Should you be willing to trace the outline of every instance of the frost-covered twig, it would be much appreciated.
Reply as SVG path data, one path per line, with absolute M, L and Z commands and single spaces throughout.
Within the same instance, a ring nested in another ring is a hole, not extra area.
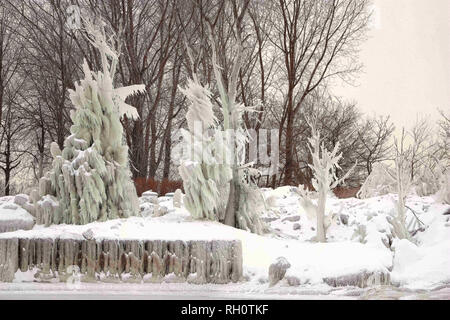
M 423 226 L 425 225 L 418 217 L 416 213 L 413 209 L 406 205 L 404 206 L 411 211 L 419 223 L 423 225 Z

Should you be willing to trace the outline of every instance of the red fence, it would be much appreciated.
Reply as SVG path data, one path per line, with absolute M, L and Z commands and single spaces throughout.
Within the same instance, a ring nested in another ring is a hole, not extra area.
M 141 196 L 143 192 L 150 190 L 156 192 L 160 195 L 164 195 L 167 193 L 176 191 L 177 188 L 183 190 L 183 186 L 182 181 L 176 181 L 165 179 L 161 181 L 150 178 L 137 177 L 134 181 L 136 189 L 138 196 Z

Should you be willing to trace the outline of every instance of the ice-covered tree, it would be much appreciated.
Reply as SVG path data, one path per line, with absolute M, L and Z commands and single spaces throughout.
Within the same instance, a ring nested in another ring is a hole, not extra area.
M 437 200 L 445 203 L 450 204 L 450 114 L 445 114 L 442 110 L 441 112 L 442 119 L 439 123 L 440 129 L 440 141 L 439 146 L 443 153 L 444 154 L 443 158 L 439 163 L 439 190 L 437 194 Z
M 439 183 L 440 187 L 438 192 L 437 193 L 437 201 L 444 202 L 442 203 L 450 204 L 450 173 L 448 169 L 447 171 L 443 172 L 442 173 L 439 177 Z
M 238 14 L 237 2 L 233 2 L 233 12 L 236 23 L 235 29 L 236 43 L 235 49 L 236 55 L 232 65 L 230 66 L 231 76 L 227 77 L 227 85 L 224 84 L 222 69 L 218 64 L 216 42 L 214 35 L 214 25 L 209 24 L 209 38 L 212 51 L 212 64 L 216 86 L 219 92 L 218 102 L 223 121 L 214 125 L 214 120 L 209 92 L 205 91 L 195 79 L 184 92 L 190 101 L 189 111 L 186 117 L 189 128 L 189 135 L 184 134 L 191 144 L 190 148 L 193 154 L 193 158 L 202 159 L 201 165 L 198 161 L 186 161 L 179 167 L 186 193 L 185 205 L 194 217 L 200 218 L 204 217 L 218 220 L 224 224 L 257 233 L 263 233 L 264 227 L 259 214 L 265 209 L 263 196 L 253 179 L 256 174 L 251 164 L 245 164 L 246 146 L 249 136 L 243 120 L 244 113 L 254 110 L 237 101 L 237 91 L 239 75 L 242 63 L 241 21 L 249 2 L 247 0 Z M 195 130 L 194 122 L 201 123 L 202 130 Z M 213 130 L 208 131 L 208 127 Z
M 181 132 L 186 151 L 179 167 L 179 172 L 182 179 L 185 192 L 184 205 L 194 218 L 199 219 L 222 220 L 225 212 L 229 183 L 231 179 L 231 169 L 221 157 L 227 153 L 224 138 L 218 128 L 218 123 L 213 111 L 213 105 L 211 101 L 211 92 L 200 84 L 195 74 L 193 79 L 188 81 L 186 88 L 181 90 L 189 101 L 189 105 L 186 118 L 189 131 L 182 129 Z
M 395 192 L 396 188 L 396 183 L 392 179 L 387 176 L 386 171 L 390 171 L 390 175 L 396 175 L 392 168 L 383 163 L 375 163 L 370 174 L 366 179 L 357 194 L 357 198 L 364 199 L 372 197 L 385 195 L 392 192 Z
M 316 241 L 321 242 L 326 242 L 326 232 L 332 221 L 332 216 L 325 216 L 326 202 L 327 197 L 331 190 L 344 182 L 356 166 L 356 164 L 344 175 L 339 179 L 337 175 L 337 170 L 340 170 L 339 162 L 342 157 L 342 153 L 338 154 L 340 145 L 338 141 L 331 152 L 327 149 L 321 139 L 320 133 L 312 122 L 311 125 L 311 136 L 308 140 L 308 146 L 312 159 L 312 164 L 309 164 L 313 174 L 312 185 L 318 195 L 317 204 L 314 204 L 310 198 L 309 193 L 301 187 L 298 189 L 301 197 L 300 203 L 307 211 L 315 214 L 317 223 L 316 230 L 317 230 Z
M 261 210 L 261 204 L 264 204 L 264 197 L 250 176 L 254 176 L 254 171 L 250 164 L 245 164 L 246 145 L 249 140 L 249 135 L 244 123 L 243 118 L 245 112 L 252 112 L 254 108 L 243 105 L 237 101 L 237 92 L 239 73 L 242 63 L 242 44 L 239 30 L 236 26 L 236 34 L 237 38 L 236 49 L 237 53 L 233 64 L 231 67 L 231 75 L 228 80 L 228 87 L 224 85 L 223 77 L 221 69 L 217 61 L 217 51 L 213 34 L 212 29 L 210 29 L 210 42 L 212 46 L 212 60 L 215 79 L 220 96 L 220 108 L 223 118 L 222 127 L 224 131 L 233 134 L 227 144 L 227 150 L 231 158 L 230 166 L 232 173 L 232 178 L 229 184 L 228 198 L 223 223 L 227 225 L 250 231 L 259 234 L 264 231 L 264 225 L 260 218 Z
M 413 182 L 413 187 L 416 194 L 421 197 L 433 195 L 437 193 L 440 189 L 441 184 L 440 183 L 442 175 L 445 174 L 445 171 L 438 159 L 434 159 L 430 157 L 422 167 L 418 170 L 416 170 L 415 176 Z
M 445 166 L 449 168 L 450 168 L 450 113 L 446 114 L 444 111 L 440 111 L 441 116 L 441 120 L 438 122 L 439 126 L 439 144 L 440 148 L 444 151 L 444 157 L 446 160 Z
M 145 90 L 145 85 L 135 85 L 127 87 L 114 88 L 113 81 L 118 59 L 118 50 L 112 45 L 116 39 L 107 39 L 103 25 L 99 27 L 86 21 L 86 29 L 89 41 L 100 52 L 102 71 L 92 72 L 85 60 L 83 65 L 84 79 L 75 84 L 75 90 L 70 90 L 70 98 L 75 108 L 71 113 L 72 124 L 70 136 L 65 139 L 62 152 L 56 143 L 52 143 L 53 169 L 42 178 L 39 184 L 39 191 L 32 194 L 35 205 L 38 223 L 53 224 L 85 224 L 96 221 L 132 216 L 139 212 L 139 204 L 135 188 L 131 179 L 128 163 L 128 149 L 123 140 L 123 130 L 120 120 L 123 115 L 133 119 L 138 117 L 136 109 L 124 102 L 128 96 Z
M 181 130 L 186 154 L 182 155 L 182 159 L 179 169 L 186 195 L 184 199 L 185 206 L 194 218 L 220 221 L 225 223 L 227 208 L 229 208 L 230 194 L 233 184 L 233 172 L 238 175 L 237 182 L 239 189 L 239 205 L 237 209 L 237 218 L 232 226 L 258 233 L 263 232 L 263 226 L 258 215 L 265 209 L 262 195 L 252 179 L 258 173 L 250 165 L 244 164 L 245 146 L 247 136 L 245 128 L 237 127 L 236 131 L 231 129 L 228 122 L 219 123 L 213 112 L 213 105 L 211 101 L 211 92 L 200 84 L 195 74 L 193 79 L 188 81 L 187 87 L 181 90 L 190 102 L 186 118 L 189 130 Z
M 386 170 L 386 175 L 391 178 L 391 180 L 395 182 L 398 199 L 395 203 L 395 213 L 394 217 L 388 219 L 393 228 L 394 235 L 400 239 L 410 239 L 410 234 L 408 230 L 406 218 L 406 199 L 413 185 L 413 182 L 410 169 L 411 157 L 412 151 L 414 147 L 413 145 L 406 146 L 406 138 L 407 136 L 403 128 L 400 142 L 396 138 L 394 144 L 395 159 L 394 157 L 395 165 L 395 174 L 392 174 L 391 171 Z

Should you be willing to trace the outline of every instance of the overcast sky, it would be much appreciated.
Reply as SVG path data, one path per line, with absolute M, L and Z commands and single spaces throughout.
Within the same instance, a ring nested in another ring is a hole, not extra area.
M 376 112 L 378 114 L 390 115 L 397 127 L 405 126 L 410 127 L 411 123 L 415 121 L 417 114 L 429 117 L 433 120 L 437 119 L 437 108 L 443 109 L 450 113 L 450 0 L 374 0 L 375 13 L 374 26 L 370 33 L 370 37 L 363 46 L 361 54 L 361 60 L 364 64 L 364 73 L 359 76 L 357 88 L 346 85 L 336 88 L 335 92 L 348 99 L 356 101 L 361 109 L 368 113 Z

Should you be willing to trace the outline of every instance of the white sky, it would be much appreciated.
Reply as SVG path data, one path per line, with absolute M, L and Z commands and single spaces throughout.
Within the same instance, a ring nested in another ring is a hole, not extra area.
M 375 14 L 374 26 L 370 33 L 370 37 L 362 47 L 361 56 L 361 61 L 364 65 L 364 73 L 359 76 L 356 87 L 343 84 L 335 89 L 335 93 L 349 100 L 356 100 L 361 110 L 369 114 L 374 112 L 378 114 L 390 115 L 398 130 L 402 126 L 409 128 L 418 115 L 428 117 L 434 122 L 438 117 L 437 108 L 450 112 L 450 0 L 374 0 Z

